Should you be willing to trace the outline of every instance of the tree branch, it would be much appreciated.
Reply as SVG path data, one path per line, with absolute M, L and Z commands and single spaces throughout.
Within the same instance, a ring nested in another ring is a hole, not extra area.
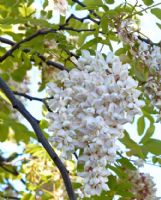
M 73 14 L 72 14 L 67 18 L 66 23 L 67 25 L 71 19 L 74 19 L 83 23 L 85 19 L 86 20 L 90 20 L 99 25 L 100 23 L 100 21 L 98 21 L 90 17 L 90 15 L 85 16 L 87 17 L 80 18 L 76 16 Z
M 77 29 L 70 27 L 64 27 L 64 26 L 59 30 L 64 30 L 78 32 L 78 33 L 81 32 L 94 32 L 96 29 L 95 28 L 91 29 Z M 104 34 L 106 34 L 104 32 L 100 31 L 99 32 L 99 33 Z
M 127 18 L 131 17 L 135 15 L 137 15 L 150 9 L 159 5 L 161 5 L 161 3 L 156 3 L 158 4 L 154 4 L 139 11 L 137 11 L 127 17 Z
M 47 103 L 47 100 L 53 99 L 53 97 L 41 98 L 31 96 L 20 92 L 14 91 L 13 92 L 14 94 L 20 96 L 24 97 L 25 98 L 30 100 L 31 102 L 33 100 L 38 101 L 43 103 L 49 112 L 53 112 L 52 111 L 49 107 Z
M 65 70 L 67 71 L 69 70 L 65 68 L 62 64 L 54 62 L 55 61 L 47 60 L 46 57 L 40 54 L 38 54 L 38 57 L 44 62 L 48 65 L 55 67 L 61 70 Z M 0 42 L 13 46 L 13 47 L 16 46 L 16 43 L 8 39 L 1 37 L 0 38 Z M 9 56 L 14 52 L 12 51 L 13 52 L 9 55 L 9 54 L 8 52 L 7 54 L 8 50 L 5 55 L 4 53 L 4 57 L 3 55 L 4 59 L 5 59 Z M 30 49 L 24 49 L 23 51 L 26 53 L 30 52 Z M 73 55 L 70 51 L 69 54 L 71 54 L 73 57 L 74 53 Z M 20 47 L 18 46 L 15 50 Z M 1 58 L 0 61 L 1 63 L 3 60 L 3 58 L 1 62 Z M 7 56 L 7 57 L 5 56 L 6 54 Z M 31 61 L 33 61 L 32 59 Z
M 11 160 L 13 155 L 10 156 L 10 157 L 6 159 L 7 158 L 2 158 L 4 157 L 0 156 L 0 166 L 1 168 L 9 173 L 10 173 L 15 176 L 18 176 L 19 174 L 19 173 L 13 165 L 12 168 L 13 166 L 12 170 L 7 167 L 7 165 L 10 166 L 12 166 L 10 164 L 8 165 L 8 160 L 9 162 L 10 158 Z M 22 179 L 19 180 L 24 184 L 26 184 L 24 180 Z
M 46 57 L 40 54 L 38 54 L 38 57 L 44 62 L 48 65 L 50 65 L 56 67 L 56 68 L 61 70 L 65 70 L 69 72 L 69 71 L 66 67 L 59 63 L 53 62 L 55 61 L 47 60 Z
M 14 171 L 11 170 L 6 167 L 5 167 L 3 163 L 0 163 L 0 167 L 9 173 L 10 173 L 15 176 L 16 176 L 20 175 L 18 173 L 14 168 Z
M 5 195 L 0 194 L 0 198 L 1 197 L 5 199 L 11 199 L 15 200 L 19 200 L 22 199 L 17 197 Z
M 13 106 L 13 108 L 17 109 L 27 120 L 31 125 L 38 139 L 38 140 L 43 146 L 48 153 L 51 158 L 54 162 L 55 164 L 58 168 L 61 174 L 65 184 L 68 195 L 70 200 L 76 200 L 76 199 L 72 186 L 68 173 L 64 165 L 47 140 L 43 134 L 37 122 L 38 120 L 33 117 L 26 109 L 22 103 L 17 99 L 15 98 L 14 94 L 10 89 L 6 83 L 4 82 L 2 78 L 0 78 L 0 87 L 1 89 L 11 102 Z
M 19 42 L 14 44 L 11 49 L 7 51 L 4 55 L 0 57 L 0 62 L 4 61 L 7 57 L 11 56 L 14 51 L 20 47 L 20 45 L 33 39 L 41 35 L 44 35 L 52 32 L 56 32 L 58 30 L 52 29 L 45 30 L 41 29 L 42 30 L 39 30 L 35 33 L 27 37 Z
M 138 38 L 140 40 L 150 45 L 153 45 L 161 47 L 161 42 L 157 43 L 152 42 L 150 39 L 146 38 L 144 38 L 139 35 Z

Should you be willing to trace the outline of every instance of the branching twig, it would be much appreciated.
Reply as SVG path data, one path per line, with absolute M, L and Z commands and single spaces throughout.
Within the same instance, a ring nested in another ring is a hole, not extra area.
M 9 173 L 15 176 L 19 175 L 18 174 L 18 173 L 14 168 L 14 171 L 9 169 L 2 164 L 0 162 L 0 167 Z
M 19 175 L 18 171 L 13 167 L 12 169 L 14 170 L 12 170 L 9 168 L 7 166 L 8 163 L 7 163 L 10 158 L 10 157 L 6 159 L 1 156 L 0 157 L 0 167 L 7 172 L 15 176 L 18 176 Z M 26 184 L 24 180 L 22 179 L 19 180 L 24 184 Z
M 11 199 L 16 200 L 20 200 L 21 198 L 11 196 L 5 195 L 0 194 L 0 198 L 1 197 L 5 199 Z
M 48 65 L 52 66 L 61 70 L 65 70 L 67 71 L 69 70 L 65 68 L 62 64 L 54 62 L 55 61 L 47 60 L 46 57 L 40 54 L 38 54 L 38 57 L 44 62 Z M 16 46 L 16 43 L 8 39 L 1 37 L 0 38 L 0 42 L 11 45 L 12 46 Z M 27 49 L 22 50 L 26 53 L 31 52 L 29 51 L 31 50 Z M 5 59 L 9 56 L 8 54 L 10 54 L 6 52 L 6 54 L 4 55 Z M 69 52 L 67 53 L 71 54 L 73 56 L 75 55 Z M 7 53 L 7 57 L 5 57 L 5 56 Z M 4 61 L 3 60 L 1 61 L 0 59 L 0 62 Z M 11 55 L 13 53 L 12 51 Z M 19 48 L 18 46 L 17 48 Z
M 76 16 L 73 14 L 72 14 L 67 18 L 66 23 L 67 25 L 71 19 L 74 19 L 83 23 L 85 19 L 86 20 L 90 20 L 99 25 L 100 23 L 100 22 L 90 17 L 90 15 L 85 16 L 87 17 L 80 18 Z
M 53 112 L 52 111 L 49 107 L 47 103 L 47 100 L 53 99 L 53 97 L 41 98 L 31 96 L 20 92 L 14 91 L 13 92 L 14 94 L 20 96 L 24 97 L 25 98 L 30 100 L 31 102 L 33 100 L 38 101 L 44 103 L 45 106 L 49 112 Z
M 29 113 L 21 102 L 17 99 L 16 99 L 14 94 L 10 89 L 6 83 L 4 82 L 2 78 L 0 78 L 0 88 L 8 98 L 11 102 L 14 108 L 18 110 L 27 120 L 31 125 L 38 139 L 38 140 L 43 146 L 46 150 L 53 161 L 58 168 L 61 174 L 65 184 L 68 195 L 70 200 L 76 200 L 76 199 L 71 183 L 68 173 L 64 165 L 55 152 L 43 134 L 36 119 Z
M 145 38 L 144 38 L 139 35 L 138 38 L 140 40 L 150 45 L 160 46 L 161 45 L 159 41 L 159 43 L 155 43 L 150 40 L 151 39 Z
M 77 32 L 79 33 L 80 32 L 93 32 L 97 30 L 95 28 L 91 29 L 77 29 L 70 27 L 62 27 L 62 30 L 65 30 Z M 99 33 L 104 34 L 106 34 L 104 32 L 100 31 L 99 32 Z
M 16 43 L 8 39 L 1 37 L 0 38 L 0 42 L 13 46 L 16 44 Z
M 154 4 L 139 11 L 137 11 L 128 16 L 127 18 L 130 18 L 135 15 L 141 14 L 141 13 L 146 11 L 150 9 L 159 5 L 161 5 L 161 3 L 156 3 L 158 4 Z
M 50 65 L 56 67 L 57 69 L 69 71 L 65 66 L 59 63 L 53 62 L 55 61 L 47 60 L 46 57 L 40 54 L 38 54 L 38 57 L 44 62 L 48 65 Z
M 27 37 L 19 42 L 14 44 L 11 49 L 7 51 L 4 55 L 0 57 L 0 62 L 4 61 L 7 57 L 11 56 L 14 51 L 20 47 L 20 45 L 33 39 L 41 35 L 43 35 L 47 34 L 51 32 L 56 32 L 56 30 L 54 29 L 50 29 L 46 30 L 40 29 L 42 30 L 39 30 L 35 33 Z

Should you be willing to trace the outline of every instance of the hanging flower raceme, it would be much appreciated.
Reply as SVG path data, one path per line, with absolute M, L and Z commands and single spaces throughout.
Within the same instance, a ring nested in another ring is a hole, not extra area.
M 110 173 L 106 168 L 106 164 L 114 162 L 118 148 L 116 144 L 117 140 L 122 136 L 123 128 L 124 123 L 131 122 L 135 114 L 140 114 L 140 108 L 143 104 L 143 102 L 137 98 L 140 96 L 140 91 L 136 89 L 137 83 L 133 78 L 129 76 L 129 71 L 130 65 L 121 63 L 119 58 L 110 53 L 107 56 L 105 61 L 104 57 L 98 52 L 94 58 L 88 51 L 83 51 L 83 55 L 78 60 L 76 64 L 77 68 L 73 69 L 69 72 L 63 71 L 59 72 L 56 77 L 56 81 L 48 84 L 48 94 L 54 98 L 49 101 L 49 107 L 53 112 L 48 113 L 47 117 L 50 119 L 49 131 L 53 132 L 50 140 L 54 146 L 62 152 L 61 156 L 65 159 L 71 159 L 72 153 L 75 153 L 78 149 L 81 151 L 77 162 L 84 165 L 84 170 L 78 174 L 84 179 L 84 187 L 83 191 L 85 196 L 98 195 L 104 190 L 108 190 L 107 181 Z
M 119 25 L 116 26 L 116 27 L 118 34 L 119 37 L 121 41 L 124 41 L 122 42 L 129 44 L 129 42 L 132 47 L 134 45 L 136 40 L 137 40 L 137 33 L 136 33 L 139 29 L 138 24 L 137 26 L 137 21 L 133 19 L 129 18 L 125 18 L 127 19 L 122 20 Z
M 154 184 L 153 179 L 149 174 L 145 173 L 142 173 L 137 170 L 126 170 L 126 174 L 128 175 L 128 180 L 129 180 L 131 184 L 131 187 L 130 192 L 135 196 L 130 199 L 132 200 L 158 200 L 160 199 L 156 197 L 156 193 L 155 182 Z
M 159 120 L 161 117 L 161 48 L 155 44 L 153 44 L 148 40 L 141 39 L 138 34 L 137 32 L 136 25 L 137 25 L 135 20 L 129 19 L 125 19 L 117 27 L 118 33 L 119 38 L 126 44 L 128 43 L 130 46 L 130 52 L 134 57 L 136 59 L 140 62 L 137 63 L 141 63 L 142 67 L 143 67 L 147 68 L 149 72 L 149 76 L 147 81 L 144 86 L 144 93 L 148 96 L 151 101 L 151 105 L 157 108 L 158 112 L 157 117 Z

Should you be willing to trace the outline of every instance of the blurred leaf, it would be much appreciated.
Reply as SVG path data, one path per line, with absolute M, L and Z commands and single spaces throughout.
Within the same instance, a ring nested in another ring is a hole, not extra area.
M 149 71 L 147 67 L 146 67 L 141 63 L 136 62 L 134 68 L 134 72 L 138 80 L 142 82 L 146 82 L 148 78 L 149 75 Z
M 45 129 L 48 128 L 49 124 L 48 125 L 48 121 L 43 119 L 43 120 L 40 121 L 40 127 L 41 129 Z
M 131 139 L 127 131 L 124 131 L 124 137 L 121 139 L 120 140 L 126 147 L 130 149 L 132 154 L 135 155 L 139 156 L 140 158 L 144 159 L 144 155 L 141 148 L 135 141 Z
M 124 169 L 124 167 L 131 170 L 136 170 L 136 167 L 129 161 L 130 160 L 124 157 L 122 157 L 122 158 L 117 160 L 123 167 Z
M 97 38 L 92 39 L 85 43 L 81 48 L 82 49 L 86 49 L 90 48 L 94 46 L 94 47 L 98 45 L 98 43 L 102 41 L 102 38 L 101 37 L 97 37 Z
M 20 199 L 23 200 L 35 200 L 35 195 L 30 193 L 24 193 L 22 198 Z
M 152 10 L 151 8 L 151 13 L 161 20 L 161 9 L 159 8 L 153 8 Z
M 146 132 L 144 136 L 140 142 L 141 143 L 145 144 L 154 133 L 155 129 L 155 126 L 152 124 L 150 124 L 150 125 Z
M 106 0 L 104 1 L 108 4 L 113 4 L 114 2 L 114 0 Z
M 7 103 L 11 105 L 11 102 L 10 101 L 2 91 L 0 91 L 0 97 L 6 101 Z
M 153 4 L 155 2 L 152 0 L 143 0 L 144 4 L 148 6 Z
M 161 155 L 161 140 L 154 139 L 150 139 L 146 142 L 145 142 L 143 147 L 142 148 L 143 150 L 149 153 L 149 152 L 156 155 Z
M 157 23 L 156 23 L 159 28 L 161 29 L 161 24 Z
M 105 13 L 101 19 L 100 26 L 101 27 L 103 32 L 106 33 L 108 32 L 108 15 L 106 14 Z
M 89 7 L 93 7 L 93 8 L 98 6 L 103 5 L 103 4 L 102 0 L 92 1 L 94 0 L 85 0 L 83 1 L 85 5 L 89 8 Z
M 137 122 L 137 130 L 139 135 L 142 135 L 144 131 L 145 127 L 145 121 L 144 116 L 143 116 L 139 118 Z

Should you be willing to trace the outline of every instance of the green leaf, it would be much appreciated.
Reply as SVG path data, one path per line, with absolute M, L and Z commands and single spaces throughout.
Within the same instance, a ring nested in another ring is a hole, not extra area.
M 84 4 L 88 7 L 94 6 L 98 6 L 103 5 L 103 4 L 102 0 L 92 1 L 94 0 L 84 0 Z
M 131 139 L 127 131 L 124 131 L 124 137 L 121 139 L 120 140 L 125 146 L 131 150 L 131 152 L 129 152 L 133 155 L 136 155 L 143 159 L 144 159 L 145 156 L 144 155 L 142 151 L 142 149 L 136 142 Z
M 81 48 L 82 49 L 88 49 L 88 48 L 93 46 L 93 45 L 97 46 L 98 43 L 102 41 L 102 38 L 98 37 L 93 39 L 92 39 L 85 43 Z
M 45 129 L 48 128 L 49 124 L 48 126 L 48 121 L 43 119 L 43 120 L 40 121 L 40 127 L 41 129 Z
M 139 118 L 137 122 L 137 130 L 139 135 L 142 135 L 144 131 L 145 127 L 145 121 L 144 116 L 143 116 Z
M 134 72 L 136 76 L 137 79 L 142 82 L 146 82 L 149 76 L 149 69 L 146 67 L 141 63 L 137 63 L 137 60 L 134 67 Z
M 0 91 L 0 97 L 4 100 L 9 104 L 11 105 L 11 102 L 10 101 L 2 91 Z
M 125 54 L 127 51 L 128 50 L 124 47 L 125 48 L 119 48 L 115 53 L 115 55 L 120 56 L 121 54 Z
M 152 124 L 151 123 L 145 134 L 140 143 L 141 143 L 145 144 L 154 133 L 155 129 L 155 126 Z
M 108 4 L 113 4 L 114 2 L 114 0 L 106 0 L 104 1 Z
M 153 8 L 152 10 L 151 8 L 151 13 L 161 20 L 161 9 L 159 8 Z
M 35 199 L 35 195 L 30 193 L 24 193 L 22 198 L 20 199 L 23 200 L 34 200 Z
M 28 143 L 30 138 L 30 137 L 35 138 L 35 134 L 27 129 L 27 127 L 20 123 L 16 122 L 15 122 L 11 124 L 11 126 L 15 133 L 15 138 L 17 142 L 21 141 L 25 141 L 23 142 Z
M 157 23 L 156 23 L 159 28 L 161 29 L 161 24 Z
M 122 166 L 131 170 L 136 170 L 136 167 L 129 161 L 130 160 L 124 157 L 120 158 L 122 159 L 117 160 Z
M 161 140 L 154 139 L 150 139 L 144 144 L 145 145 L 141 148 L 148 153 L 150 152 L 151 153 L 157 155 L 161 155 Z
M 127 173 L 126 175 L 121 168 L 122 167 L 116 166 L 107 165 L 107 167 L 111 170 L 118 176 L 122 179 L 127 177 Z
M 154 119 L 148 112 L 144 111 L 143 110 L 144 117 L 146 117 L 150 122 L 152 125 L 154 123 Z
M 153 4 L 155 2 L 152 0 L 143 0 L 144 4 L 148 6 Z
M 106 33 L 108 32 L 108 15 L 106 14 L 102 16 L 104 17 L 101 18 L 100 27 L 101 27 L 103 32 Z

